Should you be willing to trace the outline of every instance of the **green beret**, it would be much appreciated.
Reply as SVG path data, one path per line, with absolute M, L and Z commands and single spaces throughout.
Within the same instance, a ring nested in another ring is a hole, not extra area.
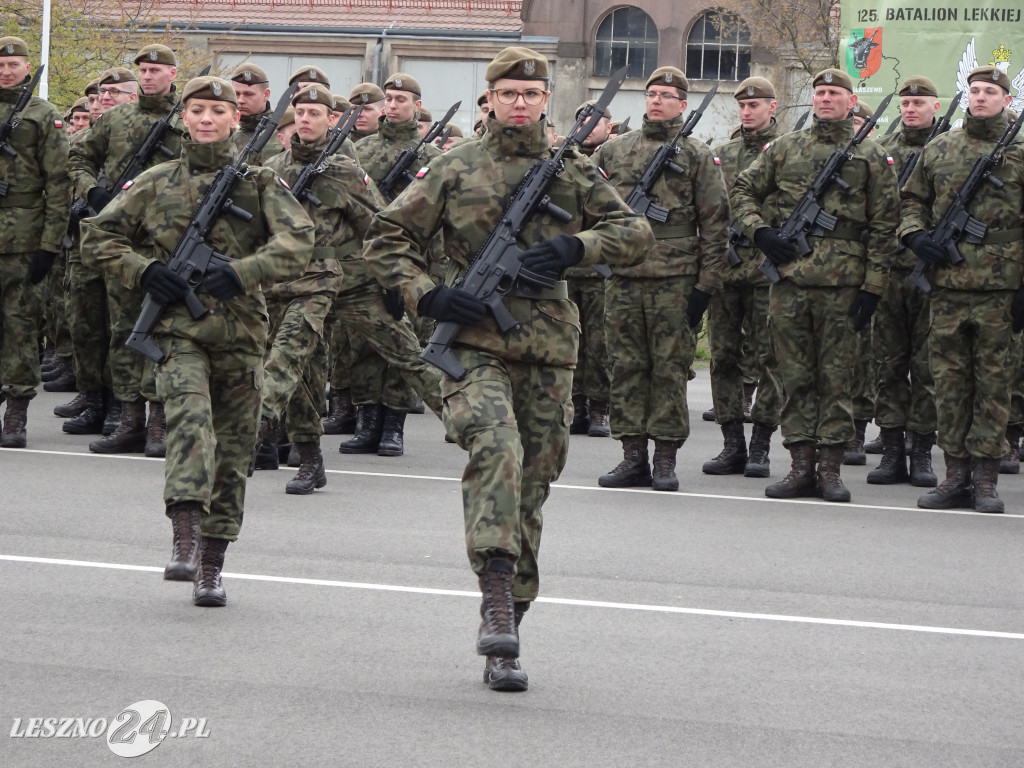
M 514 46 L 503 49 L 488 66 L 485 73 L 485 79 L 489 84 L 503 78 L 521 80 L 548 80 L 548 62 L 546 58 L 537 52 L 524 47 Z
M 598 100 L 592 99 L 580 104 L 574 114 L 574 118 L 578 120 L 580 114 L 587 105 L 596 104 Z M 612 114 L 611 116 L 610 108 L 606 107 L 602 116 L 603 117 L 611 120 Z
M 661 85 L 675 87 L 687 93 L 689 89 L 687 79 L 683 71 L 675 67 L 670 66 L 666 66 L 656 69 L 646 83 L 645 88 L 655 85 Z
M 613 122 L 610 127 L 611 133 L 615 135 L 619 135 L 627 133 L 633 130 L 627 125 L 623 127 L 623 121 L 619 121 L 617 122 Z
M 734 96 L 737 101 L 749 99 L 760 98 L 776 99 L 776 93 L 773 84 L 765 78 L 761 77 L 749 77 L 740 83 L 734 92 Z
M 398 90 L 410 92 L 420 97 L 422 93 L 421 85 L 411 76 L 405 73 L 400 72 L 392 75 L 385 83 L 383 87 L 383 91 L 392 90 Z
M 463 133 L 460 128 L 456 125 L 452 123 L 448 123 L 445 127 L 446 131 L 450 130 L 450 136 L 462 138 L 464 137 Z
M 967 81 L 969 85 L 976 80 L 982 80 L 994 83 L 1000 86 L 1009 94 L 1012 86 L 1007 74 L 997 67 L 989 65 L 975 68 L 968 76 Z
M 489 102 L 488 95 L 488 91 L 486 90 L 481 93 L 476 102 L 477 106 L 480 107 Z
M 97 81 L 99 85 L 114 83 L 131 82 L 137 82 L 136 76 L 130 69 L 123 67 L 114 67 L 107 70 L 101 74 Z
M 853 93 L 853 82 L 849 75 L 842 71 L 834 68 L 828 68 L 818 73 L 812 81 L 812 89 L 821 85 L 839 86 Z
M 68 115 L 77 112 L 88 112 L 88 99 L 85 97 L 81 97 L 76 100 L 68 112 Z
M 278 130 L 279 130 L 295 123 L 295 109 L 290 105 L 283 114 L 278 124 Z
M 12 36 L 0 37 L 0 57 L 13 56 L 29 57 L 29 53 L 27 44 L 23 39 Z
M 291 101 L 292 106 L 296 106 L 300 104 L 321 104 L 326 106 L 329 112 L 334 111 L 335 105 L 334 96 L 323 86 L 314 84 L 305 86 L 294 95 Z
M 905 79 L 898 91 L 898 96 L 937 96 L 937 90 L 934 84 L 929 78 L 922 76 L 912 76 Z
M 385 97 L 383 90 L 375 84 L 366 82 L 360 84 L 354 88 L 349 97 L 349 101 L 354 104 L 364 104 L 375 103 L 384 99 Z
M 100 82 L 100 78 L 98 77 L 88 83 L 83 90 L 83 92 L 86 96 L 98 93 L 98 90 Z
M 234 68 L 229 77 L 230 80 L 248 85 L 255 85 L 268 83 L 269 79 L 265 71 L 260 67 L 250 63 L 243 63 Z
M 873 109 L 869 104 L 859 99 L 850 109 L 850 115 L 854 117 L 859 117 L 866 120 L 872 118 L 874 113 Z
M 339 94 L 334 94 L 334 111 L 340 112 L 344 112 L 351 106 L 352 106 L 349 100 Z
M 418 112 L 418 116 L 417 120 L 420 122 L 432 122 L 432 115 L 428 108 L 421 107 Z
M 141 49 L 133 60 L 136 65 L 144 63 L 155 63 L 164 65 L 175 66 L 177 65 L 175 54 L 169 47 L 161 44 L 150 44 Z
M 302 67 L 294 72 L 288 80 L 288 85 L 292 85 L 298 82 L 317 83 L 321 84 L 325 87 L 330 88 L 329 78 L 323 70 L 313 65 L 308 65 Z
M 191 79 L 186 84 L 182 93 L 182 103 L 186 102 L 191 98 L 230 102 L 237 106 L 237 97 L 231 82 L 222 78 L 211 76 L 204 76 Z

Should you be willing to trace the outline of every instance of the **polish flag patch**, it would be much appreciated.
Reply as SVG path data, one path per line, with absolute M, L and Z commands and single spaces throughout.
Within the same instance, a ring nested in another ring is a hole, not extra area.
M 371 180 L 368 174 L 364 173 L 363 182 L 364 180 L 364 185 L 368 186 L 369 185 Z
M 122 186 L 122 190 L 127 190 L 134 184 L 134 180 L 129 180 Z
M 602 167 L 598 166 L 597 168 L 601 175 L 607 180 L 610 178 L 607 173 L 606 173 Z
M 887 162 L 889 165 L 893 165 L 894 163 L 894 161 L 892 157 L 891 156 L 887 156 Z
M 285 188 L 289 190 L 291 190 L 291 189 L 290 185 L 283 179 L 284 178 L 278 177 L 278 179 L 281 185 Z
M 428 172 L 430 167 L 424 166 L 416 173 L 415 178 L 420 179 L 426 176 Z
M 721 164 L 720 158 L 716 156 L 713 158 L 715 164 L 720 166 Z
M 54 119 L 53 123 L 56 128 L 63 128 L 64 126 L 62 119 Z

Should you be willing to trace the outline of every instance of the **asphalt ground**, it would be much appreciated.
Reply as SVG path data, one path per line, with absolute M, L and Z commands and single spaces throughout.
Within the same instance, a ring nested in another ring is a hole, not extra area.
M 483 659 L 474 654 L 479 598 L 464 555 L 459 479 L 465 458 L 431 415 L 408 417 L 405 457 L 341 456 L 334 436 L 324 437 L 329 485 L 309 497 L 287 496 L 283 488 L 293 471 L 259 472 L 249 484 L 243 535 L 226 553 L 226 609 L 193 608 L 190 585 L 161 581 L 170 546 L 170 524 L 162 515 L 163 462 L 134 456 L 102 457 L 87 452 L 89 438 L 64 435 L 51 409 L 71 396 L 41 392 L 29 409 L 29 449 L 0 451 L 0 767 L 118 765 L 105 736 L 60 738 L 55 734 L 120 723 L 134 702 L 159 701 L 169 710 L 170 736 L 130 764 L 158 766 L 807 766 L 966 766 L 1024 766 L 1024 475 L 999 478 L 1007 515 L 917 510 L 915 487 L 866 485 L 867 467 L 843 467 L 853 504 L 767 500 L 763 480 L 702 475 L 700 465 L 722 447 L 719 430 L 699 417 L 711 401 L 706 370 L 690 385 L 693 435 L 679 453 L 681 493 L 600 490 L 595 479 L 622 458 L 614 440 L 573 436 L 567 466 L 545 509 L 541 595 L 522 626 L 522 659 L 531 687 L 521 694 L 490 692 L 482 682 Z M 776 434 L 772 478 L 782 477 L 789 465 Z M 55 718 L 46 738 L 47 727 L 29 718 Z

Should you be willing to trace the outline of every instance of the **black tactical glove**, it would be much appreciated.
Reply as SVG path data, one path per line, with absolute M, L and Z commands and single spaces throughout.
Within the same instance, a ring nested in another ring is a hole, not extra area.
M 58 253 L 40 249 L 35 252 L 33 256 L 29 271 L 29 279 L 31 284 L 37 284 L 44 279 L 51 269 Z
M 880 300 L 880 296 L 864 290 L 859 290 L 850 307 L 848 314 L 854 318 L 854 331 L 860 331 L 866 327 L 877 308 Z
M 183 278 L 176 274 L 160 262 L 153 262 L 143 273 L 140 279 L 142 288 L 152 296 L 154 300 L 161 304 L 167 304 L 183 301 L 189 290 L 188 284 Z
M 793 244 L 781 238 L 775 230 L 769 227 L 762 227 L 755 232 L 754 241 L 757 246 L 771 263 L 777 266 L 788 263 L 796 258 L 796 250 Z
M 101 186 L 91 187 L 87 194 L 87 200 L 89 205 L 92 210 L 98 213 L 113 199 L 114 195 Z
M 210 269 L 204 278 L 203 284 L 207 292 L 215 298 L 221 300 L 232 299 L 242 294 L 244 289 L 240 277 L 228 264 Z
M 1015 333 L 1024 330 L 1024 287 L 1015 292 L 1011 310 L 1012 316 L 1012 328 Z
M 925 230 L 918 230 L 903 237 L 903 243 L 914 252 L 917 257 L 930 264 L 935 265 L 946 262 L 946 256 L 944 251 L 932 238 Z
M 690 327 L 696 330 L 700 328 L 704 314 L 707 310 L 711 299 L 711 295 L 695 287 L 688 298 L 687 311 L 687 319 Z
M 532 247 L 522 254 L 521 259 L 523 267 L 530 272 L 541 274 L 547 273 L 557 276 L 566 268 L 577 264 L 582 259 L 584 252 L 584 247 L 581 241 L 570 235 L 562 234 Z
M 399 321 L 403 318 L 405 311 L 404 299 L 402 293 L 397 290 L 386 290 L 383 298 L 383 302 L 389 314 L 393 317 L 395 321 Z
M 480 321 L 486 313 L 487 308 L 483 301 L 466 293 L 442 284 L 427 293 L 418 302 L 418 313 L 422 316 L 431 317 L 443 322 L 454 322 L 464 325 L 471 325 Z

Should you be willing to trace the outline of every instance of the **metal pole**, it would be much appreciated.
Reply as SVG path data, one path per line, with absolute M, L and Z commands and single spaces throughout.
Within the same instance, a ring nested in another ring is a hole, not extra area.
M 46 68 L 39 84 L 39 94 L 41 98 L 48 99 L 49 54 L 50 42 L 50 30 L 51 0 L 43 0 L 42 5 L 42 32 L 40 48 L 40 64 Z

